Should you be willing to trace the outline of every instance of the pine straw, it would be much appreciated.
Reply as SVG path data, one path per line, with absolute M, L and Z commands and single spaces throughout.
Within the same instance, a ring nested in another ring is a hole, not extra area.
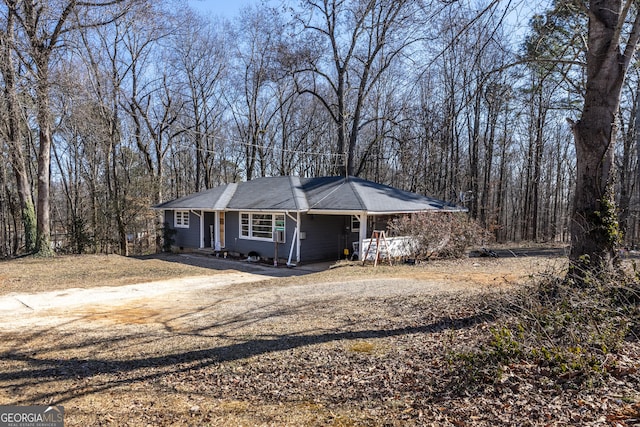
M 330 295 L 285 300 L 221 319 L 214 305 L 182 316 L 150 316 L 148 322 L 95 321 L 70 324 L 58 329 L 4 334 L 1 346 L 0 401 L 4 404 L 64 404 L 67 425 L 161 426 L 168 425 L 293 425 L 372 426 L 439 425 L 631 425 L 639 417 L 637 366 L 640 350 L 637 342 L 626 342 L 615 356 L 621 371 L 592 387 L 577 388 L 561 378 L 552 378 L 538 366 L 517 360 L 501 367 L 501 375 L 486 383 L 460 388 L 470 378 L 457 367 L 454 356 L 486 347 L 500 323 L 495 309 L 497 300 L 504 301 L 510 290 L 460 291 L 404 294 L 382 298 L 357 296 L 334 298 Z M 245 285 L 242 290 L 249 293 L 306 283 L 312 284 L 312 276 Z M 338 269 L 344 284 L 362 277 L 364 270 Z M 388 285 L 401 287 L 404 279 L 389 279 Z

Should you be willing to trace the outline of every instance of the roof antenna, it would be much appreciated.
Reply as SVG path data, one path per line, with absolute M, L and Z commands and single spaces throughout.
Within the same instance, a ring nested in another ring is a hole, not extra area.
M 348 168 L 349 160 L 349 155 L 348 150 L 345 150 L 344 154 L 343 152 L 344 164 L 344 170 L 345 182 L 348 182 L 349 180 L 349 172 Z
M 333 169 L 333 174 L 344 177 L 345 179 L 349 177 L 347 171 L 348 167 L 347 156 L 348 156 L 347 152 L 343 152 L 335 155 L 336 161 L 335 166 L 334 164 L 335 169 Z

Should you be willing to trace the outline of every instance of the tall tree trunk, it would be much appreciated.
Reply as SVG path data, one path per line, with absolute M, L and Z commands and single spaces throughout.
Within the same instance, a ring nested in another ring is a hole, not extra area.
M 540 190 L 542 162 L 544 143 L 543 137 L 547 110 L 544 105 L 542 90 L 542 84 L 538 96 L 537 116 L 535 119 L 535 140 L 533 166 L 533 178 L 531 183 L 532 187 L 531 198 L 531 226 L 529 239 L 535 241 L 539 241 L 539 216 Z
M 631 203 L 631 199 L 633 190 L 633 181 L 636 174 L 632 171 L 633 165 L 633 158 L 635 143 L 639 136 L 640 122 L 640 111 L 638 105 L 640 94 L 640 83 L 636 90 L 628 125 L 627 130 L 623 136 L 623 150 L 620 174 L 620 192 L 618 210 L 618 219 L 621 232 L 625 239 L 624 244 L 630 244 L 630 239 L 627 239 L 629 228 Z
M 615 254 L 615 249 L 619 236 L 612 189 L 613 143 L 613 114 L 608 114 L 611 119 L 608 125 L 601 122 L 600 115 L 607 113 L 607 105 L 591 109 L 603 112 L 584 114 L 581 119 L 573 128 L 576 148 L 577 170 L 574 204 L 572 215 L 571 232 L 572 236 L 570 258 L 573 268 L 579 276 L 588 271 L 612 267 Z M 601 131 L 608 126 L 608 132 Z
M 12 167 L 16 181 L 25 239 L 25 252 L 32 253 L 36 248 L 36 216 L 32 193 L 27 173 L 25 159 L 21 142 L 20 121 L 20 115 L 18 107 L 18 100 L 15 81 L 16 77 L 12 50 L 14 42 L 14 14 L 10 8 L 7 18 L 6 32 L 1 36 L 2 56 L 1 64 L 4 83 L 4 98 L 6 107 L 8 130 L 8 143 Z
M 615 266 L 615 249 L 620 237 L 613 194 L 613 179 L 615 124 L 620 101 L 621 91 L 627 68 L 635 50 L 639 35 L 640 19 L 637 15 L 626 46 L 621 48 L 620 34 L 629 9 L 623 9 L 620 0 L 601 0 L 590 2 L 587 62 L 587 78 L 584 104 L 581 119 L 572 125 L 576 149 L 576 183 L 571 228 L 570 276 L 582 283 L 586 276 Z
M 473 113 L 473 122 L 469 124 L 471 130 L 469 136 L 469 167 L 471 199 L 471 203 L 469 212 L 472 218 L 477 219 L 478 217 L 479 201 L 479 161 L 480 127 L 481 90 L 478 90 L 475 99 Z M 467 120 L 471 122 L 471 117 Z
M 37 120 L 39 129 L 37 193 L 37 201 L 36 216 L 37 220 L 36 235 L 36 253 L 41 256 L 53 256 L 50 238 L 51 231 L 50 218 L 50 176 L 52 125 L 50 105 L 50 91 L 49 70 L 52 53 L 57 45 L 65 24 L 77 4 L 76 0 L 71 0 L 62 7 L 58 17 L 51 19 L 40 16 L 46 8 L 37 1 L 18 2 L 14 1 L 7 3 L 15 14 L 20 9 L 21 13 L 14 16 L 22 26 L 28 38 L 31 58 L 33 62 L 35 74 L 35 86 L 37 110 Z M 54 22 L 50 32 L 44 27 Z
M 350 171 L 348 170 L 349 160 L 350 162 L 348 149 L 345 149 L 347 128 L 345 107 L 344 82 L 344 66 L 343 68 L 336 59 L 336 68 L 338 71 L 338 83 L 336 92 L 338 111 L 336 116 L 337 136 L 337 159 L 341 159 L 335 166 L 335 175 L 347 176 L 350 175 Z
M 38 175 L 37 184 L 37 220 L 36 251 L 39 256 L 53 256 L 50 237 L 51 233 L 50 222 L 50 174 L 51 152 L 51 117 L 49 97 L 48 62 L 49 60 L 48 55 L 41 53 L 36 57 L 37 75 L 37 97 L 38 107 L 37 117 L 39 128 Z

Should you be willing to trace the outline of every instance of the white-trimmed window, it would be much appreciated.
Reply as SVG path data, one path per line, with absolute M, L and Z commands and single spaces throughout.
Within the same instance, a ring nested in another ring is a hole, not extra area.
M 285 214 L 257 213 L 243 213 L 240 214 L 240 237 L 244 239 L 269 241 L 273 241 L 273 233 L 274 229 L 285 231 Z
M 352 215 L 351 218 L 351 232 L 359 232 L 360 230 L 360 220 L 359 216 L 355 215 Z
M 178 228 L 189 228 L 189 211 L 175 211 L 174 227 Z

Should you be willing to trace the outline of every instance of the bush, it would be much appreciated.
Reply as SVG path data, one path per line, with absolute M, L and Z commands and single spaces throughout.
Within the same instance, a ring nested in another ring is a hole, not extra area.
M 93 240 L 87 231 L 86 223 L 82 217 L 76 216 L 72 219 L 70 226 L 70 246 L 69 250 L 73 253 L 77 254 L 81 254 L 85 252 L 86 248 L 93 245 Z
M 568 387 L 582 387 L 597 384 L 609 375 L 624 371 L 624 367 L 618 366 L 618 354 L 627 339 L 637 339 L 637 328 L 640 323 L 640 284 L 637 278 L 617 275 L 599 279 L 597 284 L 587 287 L 579 287 L 557 274 L 548 274 L 541 278 L 532 286 L 510 295 L 495 305 L 492 314 L 496 320 L 491 336 L 480 349 L 452 354 L 450 363 L 463 380 L 459 387 L 499 382 L 502 367 L 518 364 L 537 367 L 537 372 Z
M 164 222 L 162 230 L 162 248 L 163 252 L 170 252 L 172 247 L 175 242 L 174 237 L 177 232 L 177 230 L 171 228 L 167 222 Z
M 481 227 L 464 213 L 442 212 L 435 213 L 420 213 L 409 216 L 405 216 L 392 220 L 389 225 L 391 232 L 396 235 L 409 236 L 413 238 L 413 256 L 417 259 L 448 258 L 461 258 L 470 246 L 481 244 L 492 238 L 489 232 Z

